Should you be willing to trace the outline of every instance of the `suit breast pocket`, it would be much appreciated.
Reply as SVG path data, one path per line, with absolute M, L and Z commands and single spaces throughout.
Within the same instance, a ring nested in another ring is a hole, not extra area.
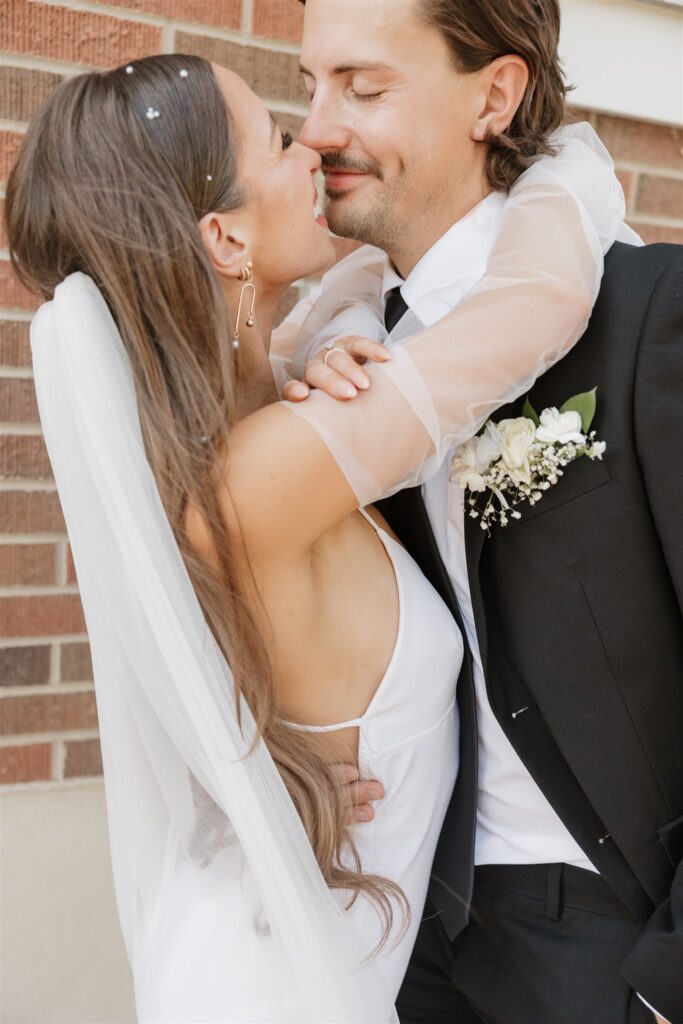
M 607 462 L 603 459 L 590 459 L 584 456 L 564 468 L 563 475 L 553 487 L 543 493 L 537 504 L 532 506 L 527 503 L 522 504 L 517 508 L 521 513 L 521 519 L 510 521 L 507 530 L 522 528 L 525 522 L 552 511 L 578 499 L 611 481 Z

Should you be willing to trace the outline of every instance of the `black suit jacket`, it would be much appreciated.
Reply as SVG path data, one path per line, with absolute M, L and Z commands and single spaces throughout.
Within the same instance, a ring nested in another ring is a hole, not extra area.
M 607 446 L 603 461 L 578 460 L 536 506 L 519 506 L 523 518 L 485 534 L 474 519 L 466 519 L 466 547 L 472 599 L 490 703 L 501 726 L 546 797 L 598 870 L 643 924 L 642 936 L 621 968 L 630 984 L 675 1024 L 683 1019 L 683 247 L 662 244 L 639 248 L 616 244 L 607 258 L 602 287 L 588 329 L 576 348 L 537 382 L 530 396 L 537 411 L 597 386 L 597 413 L 592 427 Z M 471 892 L 476 798 L 476 724 L 471 665 L 467 658 L 458 685 L 462 728 L 461 771 L 436 854 L 430 895 L 452 939 L 464 925 Z M 382 511 L 457 616 L 457 605 L 417 488 L 381 503 Z M 500 410 L 495 419 L 521 414 L 521 402 Z

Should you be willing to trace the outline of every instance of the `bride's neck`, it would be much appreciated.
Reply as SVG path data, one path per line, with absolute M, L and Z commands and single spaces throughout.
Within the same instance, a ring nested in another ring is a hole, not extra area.
M 237 417 L 241 419 L 276 401 L 278 397 L 269 356 L 271 336 L 275 311 L 281 295 L 270 295 L 257 292 L 255 307 L 255 321 L 253 327 L 247 327 L 243 318 L 240 324 L 240 347 L 237 354 Z

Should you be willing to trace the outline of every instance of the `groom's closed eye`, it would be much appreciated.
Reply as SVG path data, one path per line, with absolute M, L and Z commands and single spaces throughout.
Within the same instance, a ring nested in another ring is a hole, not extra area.
M 360 101 L 369 101 L 380 97 L 385 94 L 383 91 L 371 92 L 367 93 L 363 93 L 353 89 L 352 92 L 354 98 Z

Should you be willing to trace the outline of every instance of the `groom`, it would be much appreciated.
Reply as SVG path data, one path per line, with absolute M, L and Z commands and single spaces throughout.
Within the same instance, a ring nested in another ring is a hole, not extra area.
M 604 1024 L 659 1020 L 683 1023 L 683 478 L 679 452 L 683 428 L 683 251 L 675 246 L 634 247 L 616 243 L 607 258 L 603 285 L 589 328 L 576 348 L 538 381 L 529 398 L 538 412 L 597 387 L 597 413 L 592 427 L 607 446 L 604 461 L 578 460 L 535 506 L 521 506 L 522 518 L 487 534 L 462 512 L 465 496 L 447 474 L 383 502 L 382 511 L 448 604 L 470 643 L 458 688 L 461 727 L 460 772 L 435 860 L 428 904 L 398 1005 L 401 1023 Z M 386 326 L 419 308 L 415 329 L 444 315 L 434 292 L 455 306 L 484 274 L 508 188 L 562 118 L 565 91 L 557 58 L 559 7 L 554 0 L 307 0 L 301 64 L 312 105 L 300 139 L 322 153 L 330 226 L 335 233 L 379 246 L 388 256 L 384 285 Z M 340 378 L 318 358 L 309 367 L 309 380 L 334 392 Z M 518 403 L 495 418 L 521 416 Z

